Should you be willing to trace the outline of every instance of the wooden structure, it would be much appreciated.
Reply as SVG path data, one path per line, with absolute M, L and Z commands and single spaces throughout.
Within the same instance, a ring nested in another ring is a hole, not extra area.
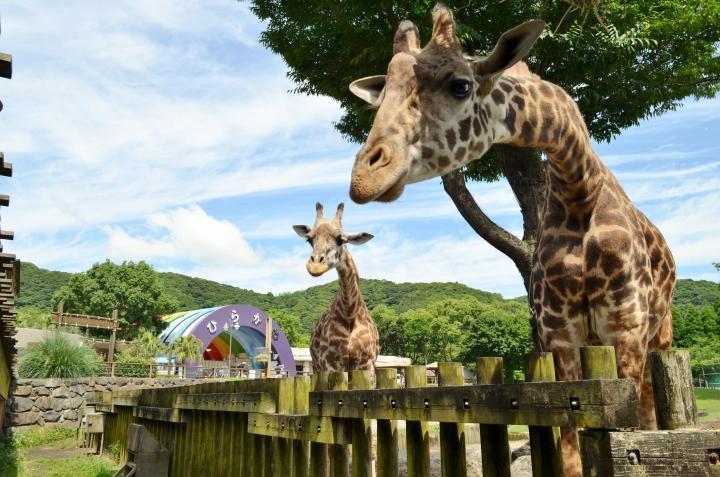
M 14 337 L 15 333 L 14 322 L 16 318 L 14 306 L 14 299 L 19 290 L 19 274 L 20 270 L 19 263 L 12 254 L 4 253 L 0 242 L 0 431 L 4 428 L 5 402 L 9 398 L 12 376 L 12 372 L 16 351 Z M 11 79 L 12 73 L 12 58 L 10 54 L 0 53 L 0 77 Z M 12 164 L 5 162 L 4 154 L 0 151 L 0 175 L 8 177 L 12 175 Z M 0 240 L 12 240 L 14 236 L 13 232 L 0 229 Z M 8 206 L 10 201 L 7 195 L 0 194 L 0 206 Z M 2 103 L 0 103 L 0 111 L 2 108 Z
M 111 335 L 108 348 L 107 361 L 109 364 L 114 362 L 114 356 L 118 323 L 118 309 L 113 310 L 111 318 L 95 316 L 69 313 L 64 313 L 64 303 L 60 302 L 58 306 L 58 311 L 51 314 L 51 322 L 56 326 L 72 326 L 87 329 L 102 329 L 111 331 Z
M 430 476 L 428 421 L 440 422 L 440 450 L 443 476 L 465 476 L 466 468 L 464 423 L 480 423 L 484 476 L 510 476 L 507 424 L 530 425 L 533 476 L 561 476 L 558 426 L 579 426 L 585 476 L 653 475 L 694 477 L 720 475 L 716 460 L 720 442 L 720 431 L 632 431 L 638 424 L 638 399 L 633 381 L 619 378 L 607 362 L 615 357 L 612 347 L 583 348 L 583 364 L 591 380 L 553 383 L 552 355 L 545 353 L 528 356 L 526 373 L 534 382 L 503 385 L 501 358 L 477 358 L 478 385 L 462 385 L 462 367 L 456 363 L 442 363 L 439 369 L 439 387 L 426 387 L 425 366 L 408 367 L 405 388 L 399 389 L 394 370 L 378 371 L 376 389 L 371 388 L 368 372 L 332 373 L 292 378 L 230 381 L 162 389 L 147 389 L 100 393 L 95 409 L 107 413 L 105 424 L 105 445 L 120 444 L 121 452 L 126 455 L 129 424 L 141 424 L 171 453 L 170 476 L 218 475 L 269 476 L 371 476 L 371 420 L 377 420 L 377 475 L 381 477 L 398 476 L 398 440 L 397 421 L 406 421 L 408 476 Z M 673 389 L 658 400 L 658 414 L 673 414 L 673 427 L 692 427 L 696 419 L 692 405 L 689 412 L 676 412 L 690 395 L 683 391 L 690 383 L 690 369 L 677 366 L 687 357 L 684 351 L 659 352 L 650 362 L 662 389 Z M 351 455 L 352 471 L 347 463 Z

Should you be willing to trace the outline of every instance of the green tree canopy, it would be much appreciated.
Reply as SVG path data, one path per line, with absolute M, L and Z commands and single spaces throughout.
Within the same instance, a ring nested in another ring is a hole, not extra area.
M 271 309 L 269 312 L 270 317 L 278 324 L 285 334 L 291 346 L 308 346 L 308 336 L 301 333 L 301 329 L 300 318 L 296 315 L 283 309 Z
M 547 25 L 545 33 L 538 41 L 527 59 L 530 68 L 542 77 L 563 87 L 576 99 L 587 123 L 591 136 L 598 140 L 608 140 L 641 120 L 679 107 L 685 98 L 714 97 L 720 87 L 720 58 L 717 47 L 720 37 L 720 2 L 704 0 L 595 0 L 591 2 L 529 0 L 475 1 L 447 0 L 447 4 L 454 13 L 460 40 L 467 52 L 481 54 L 489 52 L 503 32 L 529 19 L 543 19 Z M 392 54 L 393 37 L 400 20 L 412 20 L 418 27 L 424 42 L 430 38 L 430 15 L 435 1 L 421 0 L 400 1 L 368 0 L 290 2 L 278 0 L 252 0 L 252 11 L 266 24 L 261 36 L 262 43 L 283 57 L 289 68 L 288 75 L 296 84 L 298 92 L 328 96 L 340 102 L 346 114 L 334 126 L 350 140 L 364 141 L 372 123 L 373 111 L 349 92 L 348 86 L 354 79 L 385 73 Z M 464 170 L 465 177 L 475 180 L 494 181 L 505 175 L 519 203 L 524 223 L 522 239 L 498 227 L 475 202 L 459 172 L 448 173 L 443 179 L 444 187 L 463 216 L 478 234 L 513 260 L 527 289 L 545 193 L 545 167 L 536 151 L 508 146 L 497 146 Z
M 73 275 L 69 282 L 53 295 L 53 305 L 63 302 L 65 311 L 69 312 L 109 317 L 115 308 L 119 310 L 120 329 L 119 334 L 122 338 L 131 339 L 137 336 L 141 327 L 156 333 L 162 325 L 159 316 L 175 311 L 177 305 L 163 294 L 158 282 L 157 274 L 151 266 L 142 261 L 137 263 L 129 261 L 116 264 L 109 261 L 93 265 L 86 273 Z

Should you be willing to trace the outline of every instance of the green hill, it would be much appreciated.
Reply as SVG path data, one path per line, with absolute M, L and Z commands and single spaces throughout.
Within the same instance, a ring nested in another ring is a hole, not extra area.
M 337 282 L 313 287 L 300 291 L 275 295 L 270 293 L 260 293 L 216 282 L 175 273 L 159 273 L 159 278 L 165 293 L 177 301 L 181 310 L 192 309 L 236 303 L 248 303 L 263 309 L 284 309 L 300 317 L 303 331 L 308 333 L 314 320 L 323 314 L 337 292 Z M 367 304 L 371 309 L 380 304 L 384 304 L 400 313 L 412 309 L 423 308 L 436 300 L 466 296 L 473 296 L 482 302 L 505 301 L 501 295 L 475 289 L 459 283 L 396 283 L 384 280 L 361 280 L 361 285 Z M 67 282 L 73 274 L 46 270 L 24 261 L 21 272 L 21 293 L 17 300 L 18 307 L 33 305 L 45 310 L 50 310 L 52 294 Z M 678 281 L 675 303 L 682 306 L 692 303 L 698 306 L 707 303 L 715 303 L 720 297 L 720 292 L 717 282 L 682 279 Z M 524 296 L 507 301 L 525 301 Z

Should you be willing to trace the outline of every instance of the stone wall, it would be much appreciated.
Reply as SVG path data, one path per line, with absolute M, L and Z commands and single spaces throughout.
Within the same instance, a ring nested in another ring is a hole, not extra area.
M 5 405 L 6 425 L 17 430 L 25 427 L 55 425 L 72 428 L 79 427 L 85 408 L 85 403 L 95 392 L 114 391 L 124 389 L 173 387 L 208 381 L 206 380 L 154 378 L 122 378 L 99 377 L 80 379 L 18 379 L 13 384 L 10 398 Z

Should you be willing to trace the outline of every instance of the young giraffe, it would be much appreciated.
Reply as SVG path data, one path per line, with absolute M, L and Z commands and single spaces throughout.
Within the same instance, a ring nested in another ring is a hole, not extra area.
M 525 64 L 520 62 L 545 27 L 542 21 L 527 22 L 503 34 L 488 57 L 474 58 L 464 55 L 456 38 L 452 12 L 439 4 L 434 10 L 432 39 L 422 50 L 417 29 L 410 21 L 401 22 L 394 40 L 394 52 L 386 75 L 364 78 L 351 84 L 350 91 L 377 108 L 374 124 L 353 166 L 350 196 L 358 203 L 396 200 L 407 184 L 443 175 L 481 157 L 495 142 L 542 149 L 548 157 L 547 194 L 535 253 L 531 289 L 541 349 L 554 352 L 558 380 L 580 380 L 579 346 L 601 344 L 615 346 L 620 377 L 634 378 L 641 401 L 641 426 L 648 429 L 656 427 L 650 373 L 645 364 L 648 351 L 669 348 L 672 340 L 671 301 L 675 284 L 675 264 L 662 234 L 631 202 L 615 178 L 593 151 L 585 123 L 574 101 L 563 89 L 530 73 Z M 574 430 L 563 429 L 563 459 L 567 476 L 581 474 Z
M 339 203 L 334 219 L 328 220 L 324 218 L 322 204 L 316 203 L 316 220 L 313 228 L 303 225 L 292 226 L 296 233 L 311 244 L 313 250 L 306 267 L 311 276 L 319 276 L 333 268 L 337 270 L 339 278 L 339 290 L 328 311 L 314 324 L 310 344 L 313 372 L 365 370 L 374 371 L 374 364 L 379 353 L 379 334 L 366 306 L 359 285 L 359 275 L 355 264 L 345 245 L 348 243 L 356 245 L 363 244 L 374 237 L 368 233 L 349 233 L 343 232 L 341 223 L 344 205 Z

